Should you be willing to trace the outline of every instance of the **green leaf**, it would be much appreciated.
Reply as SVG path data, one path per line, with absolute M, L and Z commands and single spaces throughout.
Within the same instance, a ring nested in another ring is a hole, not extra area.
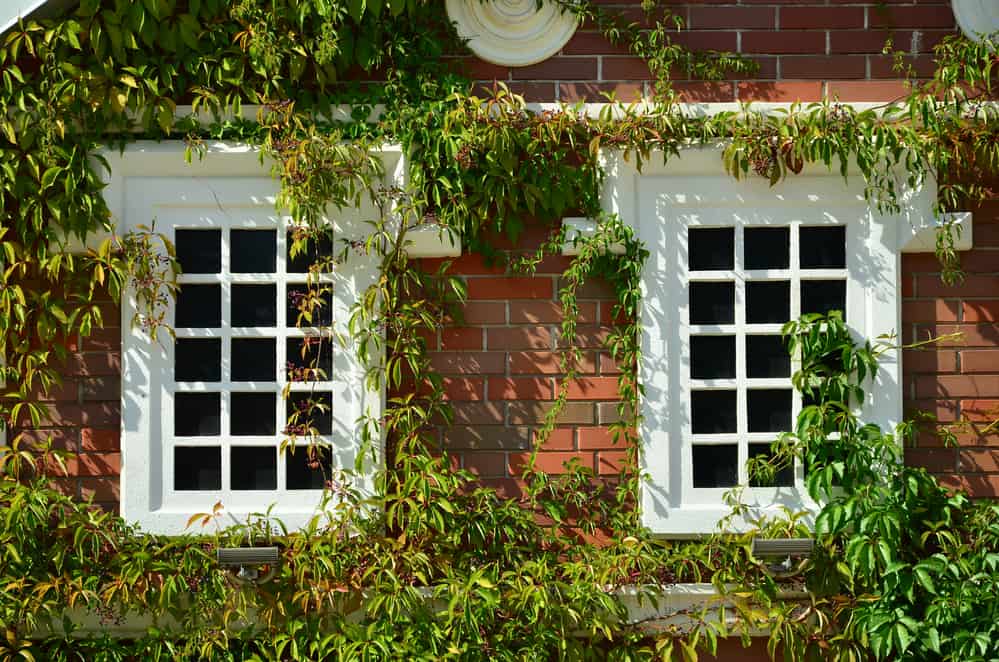
M 355 22 L 360 23 L 361 20 L 365 11 L 366 5 L 365 0 L 347 0 L 348 13 Z M 362 41 L 367 37 L 361 36 Z

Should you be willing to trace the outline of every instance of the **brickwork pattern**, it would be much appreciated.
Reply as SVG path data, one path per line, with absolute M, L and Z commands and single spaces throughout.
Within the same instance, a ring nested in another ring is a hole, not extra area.
M 859 2 L 852 0 L 703 0 L 699 2 L 667 2 L 670 12 L 684 19 L 685 28 L 672 36 L 674 42 L 699 50 L 729 51 L 745 55 L 760 65 L 754 78 L 709 82 L 693 80 L 683 71 L 674 72 L 675 87 L 688 102 L 770 101 L 818 101 L 825 96 L 852 101 L 883 101 L 897 98 L 907 93 L 889 55 L 882 54 L 889 38 L 896 49 L 906 52 L 905 63 L 923 77 L 933 73 L 932 48 L 945 36 L 956 31 L 949 0 L 897 0 Z M 613 46 L 591 25 L 583 24 L 558 55 L 532 66 L 512 69 L 468 58 L 468 72 L 487 86 L 495 80 L 503 81 L 529 101 L 604 101 L 603 93 L 614 92 L 620 100 L 631 101 L 650 94 L 650 73 L 644 61 L 629 54 L 626 46 Z M 600 5 L 650 27 L 638 3 L 626 3 L 619 0 L 598 0 Z
M 960 448 L 945 447 L 937 434 L 921 434 L 916 448 L 906 448 L 906 463 L 926 467 L 948 485 L 965 489 L 973 496 L 992 497 L 999 495 L 999 199 L 993 199 L 973 209 L 974 249 L 962 254 L 962 264 L 967 274 L 964 283 L 951 287 L 944 285 L 939 278 L 939 267 L 933 255 L 907 255 L 903 257 L 903 340 L 911 342 L 958 332 L 962 337 L 919 349 L 905 350 L 903 357 L 903 389 L 910 409 L 931 412 L 954 431 L 960 443 Z

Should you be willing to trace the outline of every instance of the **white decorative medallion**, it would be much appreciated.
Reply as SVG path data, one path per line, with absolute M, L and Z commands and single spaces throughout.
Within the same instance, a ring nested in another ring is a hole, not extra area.
M 984 35 L 999 33 L 999 0 L 952 0 L 953 11 L 958 24 L 963 32 L 970 38 L 978 40 Z
M 455 22 L 459 35 L 468 40 L 468 47 L 481 59 L 499 65 L 516 67 L 534 64 L 546 59 L 559 51 L 575 32 L 578 23 L 576 15 L 569 11 L 563 11 L 556 3 L 544 2 L 539 9 L 537 0 L 446 0 L 446 9 L 451 20 Z

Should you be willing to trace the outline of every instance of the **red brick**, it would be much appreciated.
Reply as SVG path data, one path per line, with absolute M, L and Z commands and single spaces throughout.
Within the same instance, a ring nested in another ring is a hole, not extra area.
M 600 33 L 577 31 L 561 50 L 564 55 L 604 55 L 611 54 L 630 55 L 626 44 L 611 45 Z
M 830 30 L 829 35 L 830 53 L 868 53 L 880 55 L 886 44 L 890 39 L 896 48 L 909 49 L 912 33 L 908 31 L 867 30 L 858 30 L 844 31 Z
M 453 402 L 452 405 L 453 425 L 467 425 L 500 424 L 504 422 L 505 414 L 504 405 L 500 403 L 482 402 Z
M 77 451 L 78 437 L 76 429 L 56 428 L 51 429 L 37 428 L 31 428 L 8 432 L 7 443 L 11 442 L 15 436 L 20 436 L 20 443 L 22 448 L 40 449 L 46 446 L 51 442 L 52 449 L 66 450 L 72 452 Z
M 778 32 L 770 31 L 743 31 L 741 39 L 741 52 L 746 53 L 777 54 L 797 53 L 806 54 L 825 53 L 826 39 L 824 32 L 791 31 L 782 29 Z
M 712 31 L 688 30 L 670 35 L 673 43 L 695 50 L 702 51 L 709 50 L 733 52 L 737 50 L 738 42 L 737 33 L 734 29 L 727 31 Z
M 956 322 L 961 305 L 958 301 L 937 299 L 933 301 L 903 301 L 902 306 L 902 323 L 915 322 Z
M 909 89 L 905 83 L 898 81 L 831 81 L 827 83 L 826 94 L 829 98 L 838 100 L 859 102 L 870 101 L 890 101 L 902 98 L 908 95 Z
M 942 485 L 950 489 L 964 491 L 973 498 L 992 499 L 999 497 L 999 474 L 990 474 L 964 475 L 944 475 L 939 478 Z
M 906 448 L 904 452 L 905 464 L 912 467 L 922 467 L 933 473 L 955 472 L 957 466 L 956 459 L 956 450 L 944 448 L 925 449 L 921 448 Z
M 49 388 L 47 394 L 39 388 L 32 389 L 31 398 L 42 402 L 76 402 L 79 398 L 79 388 L 77 380 L 65 378 L 61 384 L 52 384 Z
M 825 7 L 803 6 L 782 8 L 780 12 L 780 27 L 782 31 L 792 29 L 834 29 L 865 28 L 865 12 L 863 7 Z
M 459 307 L 460 315 L 459 319 L 468 324 L 502 324 L 506 323 L 506 310 L 507 304 L 503 302 L 477 301 L 465 303 Z
M 999 400 L 995 399 L 976 399 L 972 400 L 962 400 L 960 404 L 962 417 L 965 421 L 974 421 L 991 422 L 999 419 Z
M 532 82 L 524 82 L 519 81 L 509 83 L 508 86 L 512 93 L 522 96 L 526 102 L 550 102 L 555 100 L 556 96 L 556 87 L 554 83 Z
M 862 56 L 785 56 L 781 57 L 781 72 L 783 77 L 790 79 L 831 79 L 864 78 L 866 74 L 866 58 Z
M 580 450 L 593 450 L 616 449 L 621 448 L 624 442 L 622 439 L 620 443 L 615 443 L 613 431 L 606 427 L 588 427 L 586 428 L 579 428 L 577 432 L 578 438 L 578 443 Z
M 774 9 L 769 7 L 713 7 L 695 6 L 690 8 L 687 27 L 694 30 L 711 29 L 772 29 L 776 27 L 775 17 L 776 13 Z
M 441 350 L 479 350 L 483 349 L 483 329 L 475 327 L 452 327 L 441 330 Z
M 78 475 L 83 476 L 100 476 L 111 475 L 116 476 L 120 474 L 120 453 L 112 452 L 107 453 L 82 453 L 77 456 L 78 468 Z
M 120 433 L 119 429 L 107 429 L 81 428 L 80 433 L 81 446 L 83 451 L 116 451 L 120 450 Z
M 603 57 L 601 73 L 601 80 L 647 80 L 652 78 L 647 62 L 641 58 L 631 57 L 611 57 Z
M 472 378 L 444 377 L 443 382 L 444 392 L 449 400 L 482 400 L 484 396 L 485 380 L 480 378 Z
M 491 350 L 502 349 L 544 349 L 552 347 L 552 335 L 548 329 L 540 327 L 522 327 L 518 328 L 490 328 L 486 330 L 487 336 L 487 348 Z
M 822 85 L 819 81 L 796 82 L 751 82 L 747 81 L 738 83 L 738 100 L 745 101 L 790 102 L 795 101 L 819 101 L 822 97 Z
M 882 8 L 874 7 L 868 11 L 868 19 L 870 28 L 886 28 L 890 29 L 899 28 L 953 28 L 956 22 L 949 6 L 921 6 L 917 7 Z
M 975 473 L 992 473 L 999 472 L 999 450 L 995 449 L 989 450 L 960 450 L 959 457 L 961 471 Z
M 577 348 L 588 349 L 590 348 L 597 349 L 605 347 L 608 338 L 612 331 L 611 327 L 581 327 L 576 329 L 575 337 L 572 342 Z M 568 346 L 569 344 L 566 339 L 560 339 L 560 346 Z
M 936 347 L 983 347 L 990 348 L 996 346 L 999 335 L 999 326 L 992 324 L 921 324 L 916 326 L 914 335 L 905 330 L 904 339 L 907 343 L 913 340 L 924 341 L 930 338 L 940 338 L 935 344 Z M 955 339 L 943 339 L 943 336 L 958 334 Z
M 999 301 L 965 301 L 961 304 L 963 319 L 966 322 L 999 322 Z
M 551 299 L 553 292 L 552 278 L 540 277 L 536 278 L 524 277 L 511 277 L 507 278 L 495 277 L 475 277 L 468 279 L 467 287 L 469 299 Z
M 505 372 L 506 356 L 504 352 L 446 352 L 434 353 L 430 355 L 430 362 L 433 369 L 440 374 L 501 374 Z
M 73 427 L 83 425 L 106 427 L 120 424 L 120 406 L 116 403 L 95 403 L 82 406 L 68 403 L 49 404 L 45 408 L 46 412 L 43 416 L 41 426 L 62 427 Z
M 445 446 L 452 449 L 497 450 L 522 450 L 528 448 L 531 437 L 528 428 L 514 428 L 497 425 L 485 425 L 465 426 L 455 425 L 444 429 L 443 439 Z
M 507 462 L 506 454 L 501 452 L 471 452 L 464 454 L 464 468 L 470 471 L 477 476 L 484 477 L 506 477 Z
M 510 324 L 531 323 L 545 323 L 560 324 L 564 319 L 564 314 L 562 306 L 559 302 L 551 301 L 519 301 L 510 303 Z M 579 302 L 576 320 L 579 324 L 593 323 L 597 321 L 597 304 L 593 302 Z
M 903 368 L 906 373 L 914 372 L 921 373 L 952 373 L 957 372 L 957 352 L 951 351 L 938 351 L 932 349 L 928 350 L 904 350 L 903 355 Z
M 902 75 L 895 69 L 895 58 L 890 55 L 868 55 L 870 78 L 875 79 L 897 79 Z M 930 78 L 935 70 L 935 64 L 931 55 L 919 55 L 917 56 L 903 56 L 902 60 L 904 67 L 903 71 L 908 71 L 910 67 L 919 78 Z
M 536 454 L 535 469 L 544 473 L 555 474 L 565 473 L 564 464 L 578 458 L 584 467 L 593 468 L 593 453 L 551 452 L 543 451 Z M 510 453 L 509 459 L 511 475 L 520 475 L 526 467 L 530 457 L 530 453 Z
M 474 57 L 466 57 L 459 60 L 460 65 L 468 77 L 474 80 L 486 80 L 490 79 L 507 80 L 509 77 L 509 68 L 484 61 Z
M 696 82 L 681 82 L 673 84 L 674 89 L 679 95 L 681 101 L 691 103 L 730 102 L 735 100 L 735 84 L 731 82 L 717 82 L 700 81 Z
M 928 399 L 924 400 L 907 401 L 906 406 L 907 416 L 912 416 L 912 410 L 928 413 L 936 417 L 937 420 L 942 423 L 949 423 L 957 421 L 959 404 L 958 400 L 946 400 L 946 399 L 934 400 Z
M 999 376 L 987 375 L 968 376 L 964 375 L 919 376 L 916 382 L 917 386 L 916 395 L 921 398 L 944 397 L 972 398 L 982 396 L 986 397 L 990 395 L 999 393 Z
M 120 500 L 119 478 L 94 478 L 86 477 L 80 479 L 80 494 L 81 498 L 86 499 L 92 498 L 94 502 L 115 502 Z
M 961 352 L 961 371 L 967 373 L 999 373 L 999 350 L 971 350 Z
M 93 329 L 91 335 L 83 338 L 83 348 L 87 351 L 116 351 L 120 350 L 121 344 L 121 329 L 116 327 L 114 328 L 101 328 Z
M 999 296 L 999 276 L 968 275 L 963 282 L 953 285 L 948 285 L 942 282 L 938 276 L 930 275 L 917 276 L 916 292 L 919 297 L 958 297 L 962 298 L 975 297 L 994 297 Z
M 518 80 L 595 80 L 597 76 L 597 59 L 593 57 L 561 57 L 555 56 L 533 65 L 511 69 L 513 79 Z
M 616 375 L 621 373 L 621 368 L 613 357 L 608 352 L 601 352 L 599 355 L 599 371 L 601 375 Z
M 597 466 L 597 470 L 598 474 L 603 475 L 618 474 L 624 466 L 628 465 L 628 451 L 602 451 L 598 453 Z
M 534 352 L 510 352 L 510 374 L 559 374 L 563 373 L 560 356 L 560 352 L 550 351 L 538 351 Z M 581 374 L 595 373 L 595 363 L 593 354 L 589 352 L 583 352 L 578 363 L 575 367 Z
M 488 400 L 549 400 L 553 398 L 553 388 L 552 379 L 548 378 L 488 378 Z
M 540 447 L 545 451 L 566 451 L 574 449 L 574 430 L 570 428 L 554 428 Z M 532 447 L 539 447 L 538 431 L 533 434 L 532 443 Z
M 645 97 L 644 85 L 639 83 L 615 82 L 563 82 L 558 84 L 558 100 L 564 102 L 606 102 L 608 97 L 623 102 L 641 101 Z
M 120 354 L 111 352 L 103 352 L 99 353 L 76 353 L 71 355 L 68 361 L 67 370 L 67 375 L 90 375 L 94 376 L 107 375 L 119 375 L 121 370 L 120 365 Z
M 442 258 L 427 258 L 422 260 L 422 267 L 427 272 L 436 273 L 444 263 L 451 263 L 447 273 L 461 275 L 496 275 L 505 273 L 506 267 L 502 260 L 487 260 L 481 253 L 467 252 L 458 257 Z
M 616 400 L 620 398 L 618 391 L 618 380 L 614 377 L 586 377 L 570 381 L 567 386 L 569 400 Z

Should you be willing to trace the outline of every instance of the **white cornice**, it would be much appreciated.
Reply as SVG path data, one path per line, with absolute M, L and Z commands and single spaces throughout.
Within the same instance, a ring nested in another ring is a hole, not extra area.
M 4 32 L 16 24 L 20 19 L 28 16 L 29 14 L 48 2 L 50 0 L 3 0 L 0 4 L 0 33 Z

